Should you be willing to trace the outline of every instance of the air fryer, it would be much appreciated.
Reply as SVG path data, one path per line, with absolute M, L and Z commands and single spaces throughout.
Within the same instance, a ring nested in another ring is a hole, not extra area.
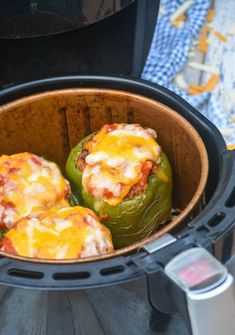
M 150 335 L 154 334 L 233 335 L 235 331 L 234 315 L 235 311 L 234 280 L 225 265 L 234 253 L 235 195 L 235 152 L 228 152 L 223 138 L 214 125 L 178 96 L 160 86 L 128 77 L 139 78 L 147 57 L 157 19 L 159 0 L 107 0 L 103 1 L 79 0 L 26 0 L 21 1 L 2 1 L 0 19 L 0 153 L 11 153 L 28 150 L 55 160 L 62 168 L 70 149 L 79 139 L 105 122 L 139 122 L 159 129 L 159 139 L 170 158 L 175 176 L 174 203 L 182 211 L 174 220 L 161 227 L 147 239 L 99 259 L 87 259 L 83 261 L 49 262 L 13 256 L 0 252 L 0 292 L 1 298 L 0 335 L 44 334 Z M 89 92 L 85 104 L 81 102 L 82 92 Z M 105 93 L 102 99 L 99 92 Z
M 14 257 L 1 253 L 0 268 L 0 284 L 6 287 L 2 292 L 2 313 L 3 329 L 16 334 L 25 333 L 27 329 L 33 329 L 50 334 L 56 333 L 79 334 L 152 334 L 162 332 L 164 327 L 170 335 L 171 317 L 177 330 L 177 320 L 181 323 L 180 334 L 222 334 L 233 335 L 235 330 L 234 317 L 235 306 L 233 278 L 224 265 L 234 252 L 234 189 L 235 179 L 234 152 L 228 152 L 221 134 L 210 122 L 183 100 L 173 93 L 159 86 L 143 81 L 112 77 L 81 76 L 55 78 L 27 83 L 3 90 L 0 94 L 1 139 L 1 150 L 11 153 L 28 149 L 28 144 L 37 154 L 50 155 L 62 165 L 67 153 L 77 140 L 98 127 L 98 122 L 139 122 L 145 125 L 159 126 L 159 139 L 170 158 L 175 176 L 175 200 L 185 202 L 181 212 L 190 209 L 175 226 L 174 221 L 156 231 L 151 237 L 128 249 L 118 251 L 113 255 L 99 259 L 87 259 L 82 262 L 73 261 L 65 262 L 50 262 Z M 53 141 L 56 134 L 63 145 L 49 148 L 48 143 Z M 200 178 L 207 169 L 205 163 L 207 155 L 209 166 L 206 184 Z M 183 183 L 186 170 L 191 172 L 188 182 L 191 193 Z M 36 134 L 37 128 L 40 136 L 44 129 L 49 138 L 43 142 L 43 138 Z M 197 201 L 193 202 L 194 194 L 204 184 Z M 23 317 L 21 311 L 16 311 L 20 304 L 24 306 L 22 310 L 27 319 Z M 12 329 L 17 319 L 21 327 Z M 169 119 L 170 110 L 177 119 Z M 180 128 L 185 122 L 189 122 L 188 128 Z M 177 313 L 183 317 L 184 323 L 178 318 Z M 199 152 L 196 137 L 201 144 Z
M 27 81 L 54 76 L 90 74 L 109 75 L 131 75 L 136 77 L 140 76 L 148 54 L 157 18 L 159 4 L 159 0 L 107 0 L 103 1 L 81 0 L 58 1 L 46 0 L 30 0 L 16 1 L 1 1 L 0 24 L 0 88 L 6 87 Z

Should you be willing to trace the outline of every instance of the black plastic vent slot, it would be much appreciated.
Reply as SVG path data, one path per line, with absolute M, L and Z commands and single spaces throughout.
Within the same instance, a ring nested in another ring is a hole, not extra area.
M 225 206 L 230 208 L 235 206 L 235 187 L 234 187 L 230 195 L 225 204 Z
M 85 271 L 81 272 L 81 271 L 79 272 L 65 272 L 55 273 L 53 274 L 53 278 L 56 280 L 73 280 L 86 279 L 90 277 L 91 275 L 89 272 Z
M 205 226 L 201 226 L 197 228 L 198 233 L 199 232 L 202 232 L 206 233 L 210 232 L 209 228 Z
M 211 227 L 214 227 L 218 225 L 222 222 L 226 215 L 224 214 L 226 213 L 220 212 L 219 212 L 208 221 L 208 225 Z
M 119 273 L 124 272 L 125 268 L 124 266 L 120 265 L 118 266 L 117 266 L 106 268 L 101 270 L 100 272 L 103 276 L 107 276 L 112 275 Z
M 8 275 L 15 277 L 25 278 L 34 279 L 42 279 L 44 276 L 45 275 L 41 272 L 31 271 L 19 269 L 13 269 L 15 268 L 11 269 L 10 269 L 7 271 Z

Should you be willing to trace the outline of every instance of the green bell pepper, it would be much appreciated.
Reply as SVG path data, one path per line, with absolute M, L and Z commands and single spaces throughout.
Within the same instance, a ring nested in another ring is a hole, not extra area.
M 145 191 L 131 199 L 127 199 L 115 206 L 108 205 L 103 199 L 99 199 L 88 193 L 82 188 L 82 173 L 77 167 L 77 157 L 82 151 L 85 144 L 89 139 L 91 135 L 85 138 L 76 146 L 72 150 L 68 158 L 66 165 L 66 171 L 67 177 L 71 184 L 72 190 L 75 196 L 81 205 L 88 207 L 96 212 L 98 216 L 106 215 L 109 219 L 100 221 L 111 230 L 114 246 L 116 248 L 121 248 L 141 240 L 147 237 L 155 230 L 157 226 L 163 223 L 169 218 L 172 205 L 171 197 L 172 195 L 172 176 L 170 164 L 164 152 L 161 157 L 161 162 L 157 174 L 150 174 L 148 178 L 148 184 Z
M 3 238 L 6 231 L 5 229 L 0 229 L 0 240 Z

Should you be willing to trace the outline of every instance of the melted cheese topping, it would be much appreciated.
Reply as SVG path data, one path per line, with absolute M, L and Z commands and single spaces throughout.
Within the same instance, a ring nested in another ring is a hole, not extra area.
M 114 124 L 103 126 L 99 132 L 84 146 L 89 152 L 85 160 L 87 164 L 83 172 L 82 181 L 82 185 L 87 192 L 98 198 L 102 198 L 110 205 L 115 206 L 121 202 L 128 194 L 132 186 L 139 182 L 142 177 L 142 164 L 148 160 L 158 164 L 161 151 L 160 147 L 155 140 L 156 134 L 154 130 L 150 129 L 145 129 L 137 124 Z
M 37 215 L 48 208 L 55 206 L 69 206 L 69 205 L 65 197 L 69 195 L 70 190 L 68 182 L 64 179 L 55 163 L 49 162 L 35 155 L 28 153 L 21 153 L 10 156 L 4 155 L 0 157 L 0 224 L 9 228 L 18 220 L 29 215 Z
M 17 223 L 16 226 L 9 230 L 5 235 L 5 239 L 10 240 L 13 247 L 18 255 L 48 259 L 69 259 L 99 255 L 104 253 L 113 251 L 111 235 L 108 229 L 99 223 L 98 219 L 92 210 L 77 206 L 70 208 L 52 208 L 37 218 L 24 218 Z M 7 251 L 7 247 L 3 244 L 2 250 Z

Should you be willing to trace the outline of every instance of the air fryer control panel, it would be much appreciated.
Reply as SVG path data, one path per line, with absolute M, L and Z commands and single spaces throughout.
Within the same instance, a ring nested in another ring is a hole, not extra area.
M 203 334 L 212 335 L 220 335 L 222 334 L 231 335 L 235 334 L 235 288 L 233 276 L 229 274 L 227 269 L 203 248 L 193 248 L 179 254 L 168 263 L 165 268 L 165 274 L 178 286 L 185 292 L 186 298 L 187 312 L 191 329 L 192 335 L 199 335 Z

